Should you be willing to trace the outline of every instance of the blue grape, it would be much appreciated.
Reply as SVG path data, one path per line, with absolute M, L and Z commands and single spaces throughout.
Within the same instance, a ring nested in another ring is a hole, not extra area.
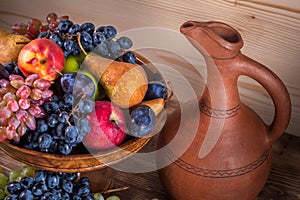
M 42 149 L 47 149 L 51 146 L 52 140 L 52 136 L 49 134 L 45 133 L 41 135 L 40 135 L 38 139 L 39 148 Z
M 85 115 L 91 113 L 94 109 L 95 105 L 94 101 L 93 101 L 89 99 L 84 99 L 80 101 L 79 102 L 79 111 L 83 114 Z
M 73 24 L 68 31 L 69 34 L 75 34 L 82 31 L 80 25 L 78 24 Z
M 82 46 L 84 50 L 89 51 L 93 42 L 92 36 L 88 33 L 89 32 L 84 31 L 82 33 L 81 31 L 80 37 L 80 41 Z
M 20 183 L 22 187 L 22 188 L 27 189 L 32 187 L 34 182 L 34 179 L 31 177 L 23 177 L 20 181 Z
M 51 114 L 47 119 L 47 123 L 49 127 L 53 128 L 56 127 L 59 122 L 58 119 L 58 115 L 56 114 Z
M 135 54 L 131 51 L 128 51 L 121 56 L 121 60 L 124 62 L 126 62 L 134 64 L 136 63 L 136 58 Z
M 49 39 L 53 41 L 59 46 L 62 48 L 63 44 L 63 38 L 61 34 L 56 32 L 52 32 L 49 37 Z
M 64 93 L 72 93 L 75 81 L 76 73 L 67 73 L 62 76 L 61 76 L 60 80 L 60 84 L 62 89 Z
M 39 119 L 41 120 L 37 120 L 37 124 L 36 131 L 40 133 L 43 133 L 48 131 L 48 126 L 45 120 L 43 119 Z
M 109 39 L 113 38 L 117 35 L 117 31 L 115 27 L 108 25 L 110 26 L 106 26 L 106 32 L 104 34 L 107 39 Z
M 106 40 L 108 51 L 109 49 L 110 54 L 110 58 L 113 59 L 117 59 L 115 58 L 119 57 L 121 51 L 122 51 L 120 46 L 119 43 L 115 42 L 117 41 L 111 40 Z
M 51 102 L 47 102 L 44 104 L 44 108 L 48 114 L 55 113 L 57 113 L 59 108 L 59 106 L 57 102 L 49 101 Z
M 158 82 L 151 82 L 149 83 L 148 84 L 148 88 L 144 97 L 144 100 L 150 100 L 160 98 L 166 99 L 167 97 L 167 90 L 166 86 L 162 83 Z
M 62 188 L 65 192 L 69 193 L 73 193 L 73 186 L 72 182 L 68 181 L 64 179 L 62 183 Z
M 138 106 L 135 108 L 130 112 L 130 116 L 131 120 L 128 120 L 128 126 L 129 132 L 128 134 L 133 136 L 136 137 L 142 137 L 148 135 L 154 128 L 156 121 L 156 117 L 154 112 L 150 107 L 142 105 L 143 106 Z
M 93 42 L 95 45 L 102 44 L 106 39 L 104 34 L 99 32 L 95 32 L 94 34 L 93 32 Z
M 131 48 L 133 44 L 131 39 L 125 36 L 124 36 L 122 37 L 121 37 L 118 39 L 117 40 L 118 43 L 122 49 L 127 49 Z
M 73 26 L 73 22 L 69 20 L 64 20 L 60 21 L 57 28 L 60 32 L 65 33 L 67 33 L 72 26 Z
M 46 181 L 47 174 L 46 174 L 44 170 L 37 170 L 35 173 L 34 178 L 36 182 L 42 182 Z
M 88 32 L 90 35 L 94 35 L 93 34 L 95 30 L 95 25 L 93 23 L 87 22 L 85 24 L 84 22 L 81 26 L 81 30 L 84 31 Z
M 77 187 L 75 191 L 75 193 L 79 195 L 80 196 L 86 196 L 90 194 L 92 192 L 90 187 L 88 186 L 83 186 L 81 187 Z
M 61 123 L 67 123 L 69 119 L 69 113 L 65 111 L 61 111 L 58 116 L 58 121 Z
M 48 32 L 47 31 L 43 31 L 42 33 L 41 31 L 37 37 L 38 38 L 46 38 L 48 34 Z
M 67 143 L 62 142 L 60 143 L 58 149 L 59 147 L 59 152 L 62 154 L 66 155 L 70 154 L 72 150 L 72 146 L 71 145 Z
M 17 200 L 30 200 L 34 199 L 33 196 L 34 198 L 32 191 L 27 189 L 25 190 L 23 190 L 20 194 L 18 198 L 20 198 Z
M 63 176 L 63 178 L 69 181 L 74 182 L 77 180 L 78 176 L 78 174 L 76 173 L 64 173 Z
M 63 46 L 64 51 L 68 52 L 72 52 L 74 48 L 75 44 L 73 40 L 70 40 L 68 39 L 64 41 Z
M 90 124 L 87 118 L 82 118 L 78 120 L 78 123 L 79 135 L 84 136 L 89 133 L 91 129 Z
M 7 186 L 7 191 L 11 194 L 20 194 L 21 190 L 22 192 L 22 187 L 20 183 L 16 181 L 12 181 L 14 182 L 10 182 Z
M 59 186 L 59 182 L 60 180 L 58 176 L 58 174 L 57 176 L 54 172 L 54 174 L 48 175 L 47 180 L 47 185 L 49 189 L 52 189 L 58 186 Z
M 59 123 L 56 127 L 54 133 L 52 134 L 54 139 L 64 139 L 64 132 L 67 125 L 63 123 Z
M 65 130 L 65 140 L 69 143 L 75 143 L 77 139 L 78 134 L 79 134 L 78 128 L 75 126 L 68 126 Z
M 105 42 L 100 44 L 99 44 L 94 48 L 93 52 L 104 57 L 108 57 L 110 52 L 109 51 L 107 44 Z

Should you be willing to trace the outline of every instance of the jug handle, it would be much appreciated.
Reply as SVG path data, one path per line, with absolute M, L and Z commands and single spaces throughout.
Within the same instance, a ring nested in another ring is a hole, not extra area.
M 244 56 L 245 62 L 240 63 L 242 67 L 242 71 L 241 75 L 245 75 L 255 80 L 263 86 L 272 98 L 273 103 L 275 107 L 275 111 L 273 120 L 271 124 L 267 126 L 268 130 L 268 134 L 266 140 L 267 140 L 267 144 L 271 145 L 283 134 L 287 127 L 289 123 L 291 114 L 291 102 L 289 94 L 284 84 L 280 78 L 272 71 L 263 65 L 248 57 Z

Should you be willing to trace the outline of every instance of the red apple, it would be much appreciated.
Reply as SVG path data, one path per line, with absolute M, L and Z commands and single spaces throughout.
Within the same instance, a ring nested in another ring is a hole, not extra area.
M 87 148 L 99 150 L 103 150 L 112 148 L 118 145 L 123 142 L 126 136 L 126 120 L 124 114 L 120 108 L 113 104 L 109 101 L 101 101 L 95 101 L 95 108 L 93 112 L 86 117 L 89 121 L 91 129 L 89 133 L 83 138 L 83 143 Z
M 19 54 L 18 59 L 18 66 L 20 70 L 26 77 L 31 74 L 39 74 L 40 78 L 52 81 L 53 80 L 58 77 L 59 73 L 58 72 L 62 71 L 64 67 L 65 61 L 64 54 L 62 50 L 54 41 L 47 39 L 43 38 L 39 38 L 31 41 L 23 47 Z

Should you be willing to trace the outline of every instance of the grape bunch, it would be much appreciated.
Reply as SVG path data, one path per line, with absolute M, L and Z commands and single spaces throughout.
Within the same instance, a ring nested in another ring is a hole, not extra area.
M 94 199 L 89 180 L 87 177 L 78 177 L 78 173 L 72 173 L 54 172 L 43 170 L 36 170 L 33 176 L 25 176 L 20 179 L 20 181 L 12 181 L 7 184 L 6 189 L 7 187 L 8 196 L 4 198 L 7 200 L 16 199 L 20 200 L 27 199 L 46 200 L 54 199 L 58 200 L 63 199 L 81 199 L 92 200 Z
M 15 24 L 11 27 L 13 35 L 14 34 L 23 35 L 29 38 L 30 39 L 36 39 L 38 35 L 42 32 L 55 29 L 58 27 L 58 23 L 62 20 L 66 20 L 69 19 L 69 16 L 62 16 L 58 17 L 56 13 L 50 12 L 46 17 L 47 24 L 43 24 L 41 20 L 34 18 L 30 19 L 27 23 L 19 23 Z
M 27 23 L 19 23 L 12 26 L 11 29 L 14 34 L 24 35 L 31 39 L 42 38 L 46 38 L 54 41 L 61 47 L 64 52 L 65 57 L 72 55 L 79 56 L 83 51 L 88 52 L 92 51 L 104 57 L 115 60 L 132 63 L 136 63 L 136 57 L 134 53 L 129 50 L 133 44 L 131 39 L 125 36 L 117 38 L 117 31 L 115 27 L 110 25 L 104 25 L 97 27 L 91 22 L 86 22 L 82 24 L 78 24 L 71 21 L 67 15 L 58 17 L 57 13 L 51 12 L 46 17 L 46 24 L 43 24 L 41 20 L 33 18 Z
M 134 63 L 136 62 L 134 54 L 130 51 L 126 51 L 132 47 L 132 42 L 129 38 L 124 36 L 116 39 L 117 31 L 115 27 L 110 25 L 105 26 L 101 26 L 96 28 L 94 24 L 90 22 L 86 22 L 80 25 L 75 23 L 68 19 L 69 20 L 61 20 L 58 24 L 58 28 L 52 31 L 47 31 L 41 32 L 38 36 L 38 38 L 47 38 L 54 41 L 61 47 L 64 52 L 65 57 L 72 55 L 79 56 L 83 51 L 88 52 L 92 51 L 102 56 L 110 59 L 117 60 Z
M 10 182 L 17 181 L 21 181 L 23 177 L 27 177 L 27 176 L 31 177 L 34 176 L 36 170 L 34 167 L 24 164 L 22 164 L 22 166 L 21 170 L 13 170 L 9 172 L 8 177 L 2 172 L 1 165 L 0 168 L 0 200 L 4 199 L 6 198 L 5 197 L 9 195 L 9 193 L 7 189 L 7 184 Z M 10 199 L 8 197 L 5 199 Z
M 54 90 L 55 94 L 51 97 L 49 101 L 45 102 L 43 106 L 46 115 L 45 117 L 36 119 L 36 130 L 28 130 L 25 135 L 21 139 L 21 141 L 15 144 L 25 148 L 48 153 L 57 153 L 67 155 L 71 153 L 73 148 L 74 147 L 81 143 L 84 136 L 90 132 L 90 124 L 85 116 L 94 110 L 94 101 L 90 98 L 93 93 L 89 93 L 87 88 L 82 87 L 81 85 L 90 86 L 94 86 L 92 81 L 86 76 L 80 73 L 72 73 L 68 74 L 65 74 L 57 80 L 58 88 L 62 88 L 60 92 Z M 80 82 L 78 76 L 87 81 L 85 82 Z M 78 88 L 77 91 L 73 88 Z
M 114 191 L 120 191 L 129 188 L 127 187 L 109 190 L 104 192 L 105 194 L 97 192 L 98 193 L 93 193 L 90 182 L 89 178 L 84 176 L 80 177 L 80 174 L 76 173 L 56 172 L 38 169 L 35 168 L 26 164 L 22 164 L 21 170 L 16 169 L 9 172 L 8 177 L 2 172 L 1 165 L 0 168 L 0 200 L 46 200 L 52 200 L 50 199 L 59 200 L 119 200 L 121 199 L 115 195 L 104 195 L 110 193 Z M 105 199 L 104 196 L 109 196 Z
M 0 79 L 0 141 L 6 139 L 12 139 L 15 141 L 19 141 L 21 136 L 22 136 L 26 133 L 27 129 L 32 130 L 36 130 L 36 117 L 42 117 L 44 114 L 43 110 L 40 106 L 45 102 L 53 95 L 53 91 L 49 89 L 51 85 L 51 82 L 40 78 L 37 74 L 33 74 L 25 78 L 19 75 L 11 74 L 9 76 L 9 80 L 5 79 Z

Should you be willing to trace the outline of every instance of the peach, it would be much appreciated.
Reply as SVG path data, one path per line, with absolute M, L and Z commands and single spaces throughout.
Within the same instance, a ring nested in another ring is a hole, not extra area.
M 59 76 L 59 72 L 63 70 L 65 62 L 64 54 L 61 48 L 53 41 L 48 39 L 43 38 L 39 38 L 31 41 L 23 47 L 19 54 L 18 59 L 18 66 L 20 70 L 26 77 L 32 74 L 39 74 L 40 78 L 45 79 L 51 81 L 55 79 Z

